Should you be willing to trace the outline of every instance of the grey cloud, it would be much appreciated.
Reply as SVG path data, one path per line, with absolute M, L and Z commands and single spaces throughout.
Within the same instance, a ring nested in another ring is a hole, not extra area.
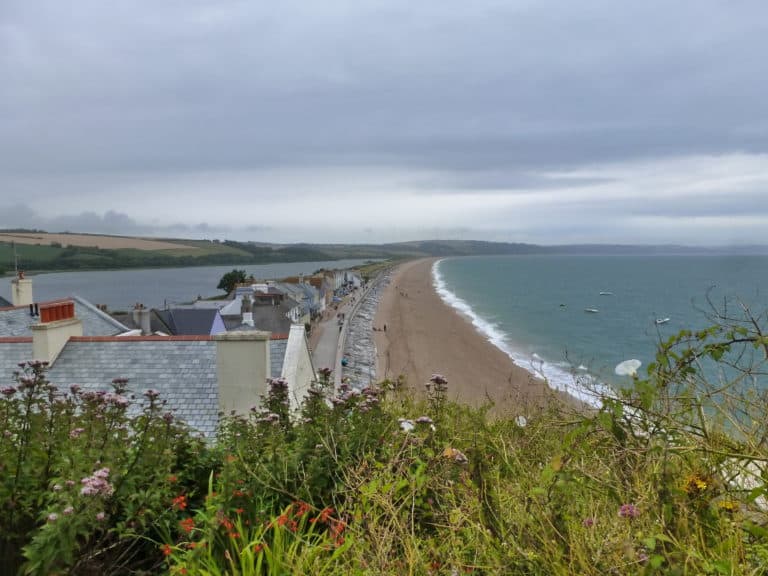
M 233 230 L 227 227 L 214 227 L 204 222 L 192 224 L 178 222 L 166 223 L 140 222 L 123 213 L 110 210 L 100 214 L 90 210 L 76 214 L 58 215 L 41 214 L 24 204 L 16 204 L 10 206 L 0 207 L 0 228 L 15 228 L 38 229 L 52 232 L 78 232 L 104 234 L 148 236 L 217 236 L 229 233 Z
M 579 190 L 611 183 L 602 179 L 546 176 L 587 166 L 697 155 L 768 153 L 764 96 L 768 91 L 762 60 L 768 46 L 768 4 L 761 0 L 745 0 L 734 5 L 715 0 L 700 0 L 695 3 L 540 0 L 485 0 L 463 3 L 360 0 L 311 3 L 288 0 L 275 5 L 237 0 L 182 0 L 109 3 L 98 0 L 6 0 L 0 7 L 0 181 L 5 203 L 25 202 L 37 210 L 47 199 L 68 196 L 74 211 L 51 225 L 120 230 L 124 233 L 174 229 L 180 234 L 235 233 L 233 227 L 215 225 L 203 208 L 184 212 L 207 225 L 153 223 L 152 198 L 176 198 L 193 208 L 200 199 L 219 196 L 226 211 L 227 189 L 189 190 L 166 183 L 180 174 L 282 170 L 387 170 L 398 175 L 403 187 L 357 193 L 362 204 L 385 192 L 405 203 L 411 194 L 522 190 L 545 193 L 565 187 Z M 147 221 L 117 202 L 122 185 L 136 178 L 147 182 Z M 300 207 L 328 191 L 314 191 L 310 174 L 301 190 L 284 190 Z M 685 201 L 672 200 L 658 211 L 672 215 L 693 213 Z M 237 232 L 269 236 L 282 222 Z M 360 224 L 384 235 L 391 222 Z M 462 228 L 479 229 L 474 221 L 451 222 L 448 228 Z M 251 196 L 270 201 L 270 189 L 254 188 Z M 698 208 L 715 212 L 717 199 Z M 344 234 L 328 223 L 325 233 Z

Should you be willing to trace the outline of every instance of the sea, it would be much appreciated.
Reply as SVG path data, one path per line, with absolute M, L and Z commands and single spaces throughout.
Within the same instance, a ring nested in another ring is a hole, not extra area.
M 46 301 L 74 295 L 80 296 L 95 304 L 106 304 L 110 310 L 125 311 L 133 308 L 134 304 L 141 303 L 150 308 L 162 308 L 190 302 L 200 297 L 204 298 L 224 294 L 216 288 L 222 276 L 234 268 L 241 269 L 258 279 L 276 279 L 301 274 L 309 274 L 320 269 L 345 269 L 362 264 L 368 260 L 348 259 L 344 260 L 282 263 L 262 265 L 236 265 L 172 268 L 132 269 L 121 270 L 42 273 L 29 277 L 33 279 L 33 294 L 36 301 Z M 0 294 L 10 301 L 10 277 L 5 290 Z
M 738 315 L 741 305 L 747 306 L 765 322 L 765 313 L 768 308 L 768 256 L 705 255 L 631 256 L 607 255 L 521 255 L 517 256 L 461 257 L 440 259 L 433 267 L 433 283 L 444 301 L 471 320 L 478 331 L 521 366 L 546 378 L 551 386 L 594 403 L 594 395 L 587 390 L 595 387 L 608 389 L 627 384 L 630 377 L 615 375 L 615 367 L 626 359 L 641 360 L 640 375 L 654 358 L 659 343 L 683 329 L 699 329 L 712 325 L 714 314 L 727 305 L 727 312 Z

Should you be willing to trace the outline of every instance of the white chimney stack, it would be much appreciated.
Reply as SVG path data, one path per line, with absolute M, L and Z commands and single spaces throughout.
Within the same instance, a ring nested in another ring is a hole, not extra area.
M 270 348 L 270 332 L 258 331 L 236 331 L 215 335 L 219 410 L 228 413 L 233 410 L 241 414 L 247 413 L 251 407 L 259 404 L 261 396 L 267 393 L 267 380 L 271 375 Z
M 26 306 L 33 303 L 32 283 L 32 279 L 25 279 L 23 271 L 19 271 L 16 278 L 11 281 L 12 287 L 12 302 L 13 306 Z

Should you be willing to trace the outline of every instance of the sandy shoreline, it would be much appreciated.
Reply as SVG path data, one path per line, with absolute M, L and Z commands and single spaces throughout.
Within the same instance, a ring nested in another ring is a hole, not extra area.
M 392 274 L 390 283 L 382 295 L 373 325 L 381 330 L 386 323 L 387 331 L 374 331 L 377 353 L 377 379 L 405 377 L 407 385 L 417 392 L 424 391 L 424 385 L 433 373 L 443 374 L 449 380 L 449 396 L 453 399 L 476 406 L 492 401 L 494 405 L 492 412 L 498 414 L 520 414 L 530 408 L 544 405 L 559 397 L 571 403 L 571 398 L 550 389 L 545 382 L 515 364 L 509 356 L 489 342 L 471 323 L 443 301 L 433 287 L 431 268 L 436 259 L 423 259 L 402 264 Z

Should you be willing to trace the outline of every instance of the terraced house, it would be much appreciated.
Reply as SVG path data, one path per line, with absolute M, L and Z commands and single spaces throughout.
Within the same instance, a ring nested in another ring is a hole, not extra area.
M 127 378 L 129 390 L 138 396 L 151 389 L 159 392 L 169 411 L 202 434 L 210 437 L 216 431 L 220 412 L 245 413 L 258 404 L 266 391 L 267 379 L 281 377 L 287 380 L 293 406 L 298 407 L 315 375 L 303 325 L 293 325 L 286 333 L 274 333 L 255 329 L 246 322 L 233 331 L 211 335 L 179 336 L 139 335 L 101 310 L 81 298 L 71 297 L 49 302 L 34 302 L 30 279 L 17 278 L 12 281 L 12 306 L 0 308 L 0 387 L 13 385 L 18 363 L 34 359 L 48 361 L 49 367 L 48 378 L 62 390 L 76 384 L 87 390 L 109 390 L 114 379 Z

